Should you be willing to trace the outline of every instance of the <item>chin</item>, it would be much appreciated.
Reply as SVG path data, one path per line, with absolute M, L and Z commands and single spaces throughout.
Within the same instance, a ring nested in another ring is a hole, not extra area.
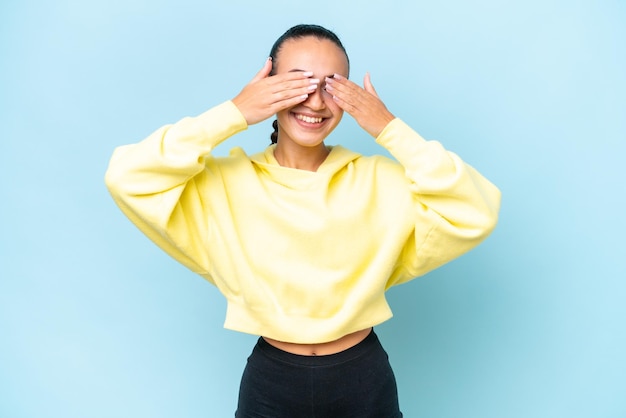
M 291 126 L 289 130 L 284 130 L 284 136 L 288 138 L 293 142 L 301 146 L 312 147 L 318 146 L 319 144 L 323 143 L 326 138 L 330 132 L 325 129 L 303 129 L 297 125 L 295 126 Z

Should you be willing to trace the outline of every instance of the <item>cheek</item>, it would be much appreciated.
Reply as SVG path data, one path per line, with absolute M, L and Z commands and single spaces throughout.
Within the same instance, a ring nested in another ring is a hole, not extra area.
M 277 120 L 279 125 L 281 128 L 288 125 L 286 125 L 289 121 L 289 111 L 285 110 L 278 112 L 275 116 Z

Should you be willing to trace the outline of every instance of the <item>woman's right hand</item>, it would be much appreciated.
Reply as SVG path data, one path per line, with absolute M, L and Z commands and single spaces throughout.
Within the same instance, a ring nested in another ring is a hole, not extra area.
M 318 88 L 320 80 L 312 78 L 313 73 L 306 71 L 296 71 L 270 76 L 272 68 L 272 62 L 269 58 L 263 67 L 232 101 L 240 111 L 249 125 L 258 123 L 272 116 L 280 111 L 296 105 L 308 99 L 308 94 L 313 92 Z

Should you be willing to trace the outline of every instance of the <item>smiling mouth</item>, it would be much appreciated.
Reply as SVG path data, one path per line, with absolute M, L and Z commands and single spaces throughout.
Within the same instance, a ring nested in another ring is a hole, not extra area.
M 319 117 L 314 117 L 295 113 L 294 115 L 296 119 L 311 124 L 319 124 L 323 122 L 325 118 Z

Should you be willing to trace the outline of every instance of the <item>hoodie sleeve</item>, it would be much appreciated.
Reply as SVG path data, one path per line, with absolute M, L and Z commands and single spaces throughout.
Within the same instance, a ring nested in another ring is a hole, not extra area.
M 126 216 L 146 235 L 169 254 L 196 273 L 205 275 L 207 267 L 203 249 L 206 245 L 206 217 L 200 189 L 206 186 L 207 180 L 206 162 L 215 146 L 229 137 L 247 128 L 246 121 L 234 104 L 229 100 L 196 117 L 185 118 L 174 124 L 162 127 L 137 144 L 125 145 L 115 149 L 105 175 L 105 182 L 115 202 Z
M 398 267 L 401 271 L 394 274 L 388 286 L 401 283 L 426 273 L 465 253 L 476 246 L 490 234 L 497 224 L 501 195 L 499 189 L 472 167 L 464 162 L 455 154 L 448 151 L 437 141 L 427 141 L 402 121 L 397 118 L 390 122 L 377 138 L 376 142 L 385 147 L 404 168 L 414 203 L 415 229 L 402 251 Z

